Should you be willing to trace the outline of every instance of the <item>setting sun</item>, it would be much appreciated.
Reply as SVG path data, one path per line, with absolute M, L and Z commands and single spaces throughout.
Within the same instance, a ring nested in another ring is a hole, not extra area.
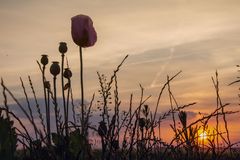
M 208 138 L 207 132 L 205 131 L 201 131 L 199 135 L 199 140 L 204 140 Z

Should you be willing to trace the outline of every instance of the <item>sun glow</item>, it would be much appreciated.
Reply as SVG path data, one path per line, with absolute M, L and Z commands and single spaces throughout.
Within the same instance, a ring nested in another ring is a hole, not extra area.
M 208 137 L 207 132 L 205 131 L 201 131 L 199 135 L 199 140 L 206 140 Z

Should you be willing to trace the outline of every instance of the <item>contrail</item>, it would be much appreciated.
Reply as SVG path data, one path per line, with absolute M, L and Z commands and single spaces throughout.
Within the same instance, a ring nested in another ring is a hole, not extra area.
M 159 73 L 158 71 L 150 86 L 150 88 L 158 87 L 160 85 L 157 85 L 157 82 L 160 76 L 167 66 L 172 59 L 175 51 L 175 48 L 173 47 L 170 48 L 170 53 L 165 62 L 161 67 Z

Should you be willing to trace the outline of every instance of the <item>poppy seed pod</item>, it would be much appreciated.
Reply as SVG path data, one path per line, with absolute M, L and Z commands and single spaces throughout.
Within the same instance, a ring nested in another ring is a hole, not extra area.
M 72 77 L 72 73 L 70 69 L 69 68 L 65 68 L 63 75 L 65 78 L 70 79 Z
M 67 47 L 67 43 L 65 42 L 60 42 L 59 45 L 59 52 L 63 54 L 67 52 L 68 48 Z
M 52 63 L 52 64 L 50 68 L 50 72 L 53 76 L 57 76 L 60 72 L 60 69 L 59 62 L 55 61 L 53 62 Z
M 94 45 L 97 40 L 97 35 L 95 30 L 93 26 L 93 22 L 92 20 L 89 16 L 85 15 L 78 15 L 71 18 L 71 30 L 72 38 L 75 44 L 76 44 L 81 47 L 89 47 Z
M 100 123 L 99 121 L 98 133 L 101 137 L 105 136 L 107 133 L 107 127 L 105 122 L 101 121 Z
M 41 64 L 44 65 L 44 66 L 48 64 L 48 55 L 43 54 L 41 60 Z

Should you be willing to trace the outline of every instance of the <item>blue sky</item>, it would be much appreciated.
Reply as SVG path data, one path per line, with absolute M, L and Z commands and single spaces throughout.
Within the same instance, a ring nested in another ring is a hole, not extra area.
M 151 93 L 152 97 L 148 104 L 155 104 L 157 94 L 167 75 L 173 75 L 180 70 L 184 71 L 174 82 L 172 87 L 176 96 L 181 104 L 192 102 L 198 102 L 197 106 L 192 108 L 193 111 L 199 111 L 208 112 L 210 107 L 215 105 L 215 96 L 211 78 L 218 69 L 222 90 L 221 94 L 226 102 L 233 102 L 232 108 L 237 108 L 237 87 L 228 87 L 227 84 L 234 80 L 237 75 L 235 65 L 240 63 L 240 16 L 240 1 L 234 0 L 214 0 L 208 1 L 186 0 L 133 0 L 129 1 L 125 0 L 93 0 L 89 1 L 75 0 L 69 2 L 61 0 L 43 1 L 27 0 L 23 1 L 13 0 L 6 1 L 0 0 L 0 17 L 1 21 L 0 30 L 0 76 L 4 78 L 7 85 L 13 90 L 17 97 L 23 97 L 18 80 L 20 76 L 27 82 L 27 75 L 31 75 L 39 97 L 41 97 L 40 74 L 36 61 L 43 54 L 48 54 L 51 60 L 61 60 L 57 49 L 59 41 L 64 41 L 68 43 L 69 50 L 67 54 L 74 77 L 73 82 L 77 87 L 79 83 L 79 62 L 78 47 L 71 41 L 70 27 L 71 17 L 80 14 L 89 15 L 93 20 L 98 36 L 98 40 L 95 46 L 84 50 L 84 58 L 86 93 L 88 100 L 98 89 L 98 83 L 96 71 L 100 71 L 109 75 L 125 55 L 130 54 L 119 75 L 120 95 L 124 103 L 128 103 L 129 95 L 133 93 L 139 96 L 139 82 L 146 88 L 146 96 Z M 161 107 L 161 111 L 167 110 L 167 99 Z M 75 97 L 81 96 L 78 87 L 74 91 Z

